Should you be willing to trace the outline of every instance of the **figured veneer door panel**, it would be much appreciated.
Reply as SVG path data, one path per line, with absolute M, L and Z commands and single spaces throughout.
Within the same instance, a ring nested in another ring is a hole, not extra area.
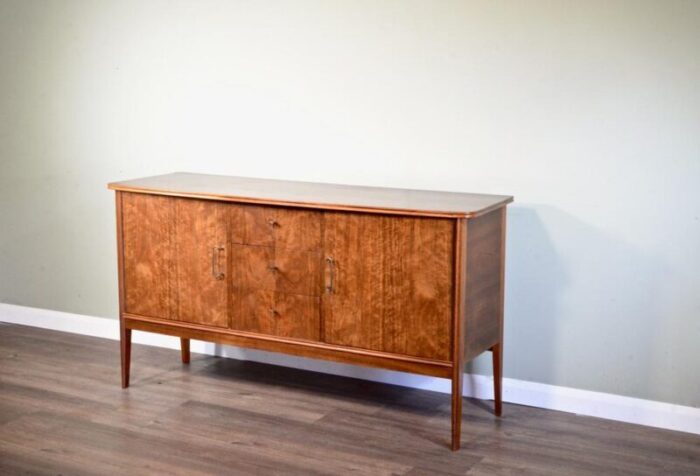
M 206 200 L 173 198 L 175 210 L 175 222 L 173 238 L 175 253 L 174 257 L 176 278 L 177 320 L 220 327 L 228 327 L 227 243 L 228 239 L 228 204 Z
M 333 260 L 326 271 L 326 285 L 331 288 L 323 294 L 324 340 L 329 343 L 448 361 L 450 357 L 451 342 L 454 220 L 444 219 L 399 217 L 340 212 L 325 212 L 324 217 L 324 254 Z
M 173 198 L 144 194 L 122 192 L 122 231 L 124 291 L 126 312 L 145 316 L 169 319 L 175 318 L 174 293 L 174 257 L 171 239 L 174 219 Z
M 281 207 L 269 206 L 235 205 L 232 211 L 232 243 L 265 246 L 274 246 L 280 248 L 295 249 L 305 251 L 318 251 L 321 246 L 321 212 Z

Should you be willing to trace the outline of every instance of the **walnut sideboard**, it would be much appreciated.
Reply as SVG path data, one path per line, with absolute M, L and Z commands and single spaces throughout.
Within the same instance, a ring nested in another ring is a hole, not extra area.
M 188 363 L 190 338 L 301 356 L 448 378 L 452 381 L 452 450 L 459 449 L 462 411 L 462 379 L 465 363 L 488 349 L 493 353 L 495 414 L 501 415 L 501 393 L 506 206 L 513 197 L 503 196 L 361 187 L 182 173 L 177 173 L 108 184 L 116 193 L 122 386 L 128 387 L 132 329 L 180 336 L 182 362 Z

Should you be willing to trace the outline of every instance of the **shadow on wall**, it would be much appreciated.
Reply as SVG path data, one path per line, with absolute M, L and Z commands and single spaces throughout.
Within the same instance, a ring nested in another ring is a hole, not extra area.
M 560 313 L 559 297 L 568 283 L 568 278 L 548 231 L 539 214 L 538 207 L 512 205 L 508 208 L 506 262 L 505 347 L 504 376 L 509 377 L 546 381 L 552 376 L 556 349 L 557 317 Z M 491 353 L 486 353 L 467 364 L 466 369 L 467 374 L 492 374 Z M 475 386 L 476 382 L 468 378 L 465 384 Z
M 653 355 L 665 352 L 660 340 L 664 318 L 661 291 L 663 276 L 669 272 L 660 260 L 558 208 L 546 205 L 514 205 L 509 208 L 506 265 L 505 348 L 504 376 L 516 379 L 656 399 L 653 367 L 656 361 Z M 467 373 L 491 375 L 491 353 L 480 356 L 467 366 Z

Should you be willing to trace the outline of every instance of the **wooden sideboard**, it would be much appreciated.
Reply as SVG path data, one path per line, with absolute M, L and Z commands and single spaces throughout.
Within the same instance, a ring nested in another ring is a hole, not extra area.
M 503 340 L 504 258 L 506 207 L 513 197 L 502 196 L 376 188 L 179 173 L 108 184 L 116 193 L 122 385 L 129 386 L 131 330 L 155 332 L 181 337 L 182 361 L 188 363 L 190 338 L 302 356 L 447 378 L 452 380 L 452 450 L 460 448 L 462 379 L 465 363 L 486 350 L 493 351 L 495 414 L 500 416 Z

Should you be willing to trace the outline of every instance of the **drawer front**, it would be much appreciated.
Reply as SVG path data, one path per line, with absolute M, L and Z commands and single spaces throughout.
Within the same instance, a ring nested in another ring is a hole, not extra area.
M 270 206 L 232 205 L 232 243 L 261 246 L 268 246 L 305 251 L 318 251 L 321 247 L 321 226 L 322 216 L 321 212 Z
M 272 335 L 276 335 L 276 322 L 271 312 L 274 307 L 274 292 L 263 290 L 234 289 L 232 294 L 231 309 L 232 316 L 231 325 L 233 329 L 252 332 Z
M 281 293 L 275 293 L 274 314 L 277 325 L 277 335 L 286 337 L 318 341 L 320 338 L 320 297 Z
M 231 277 L 234 287 L 264 290 L 312 296 L 319 296 L 321 292 L 321 264 L 322 256 L 320 252 L 309 252 L 261 246 L 238 245 L 234 244 L 232 248 L 232 255 Z
M 318 341 L 320 337 L 320 298 L 316 297 L 282 293 L 264 290 L 237 289 L 233 291 L 232 310 L 232 328 L 239 330 L 299 339 Z

